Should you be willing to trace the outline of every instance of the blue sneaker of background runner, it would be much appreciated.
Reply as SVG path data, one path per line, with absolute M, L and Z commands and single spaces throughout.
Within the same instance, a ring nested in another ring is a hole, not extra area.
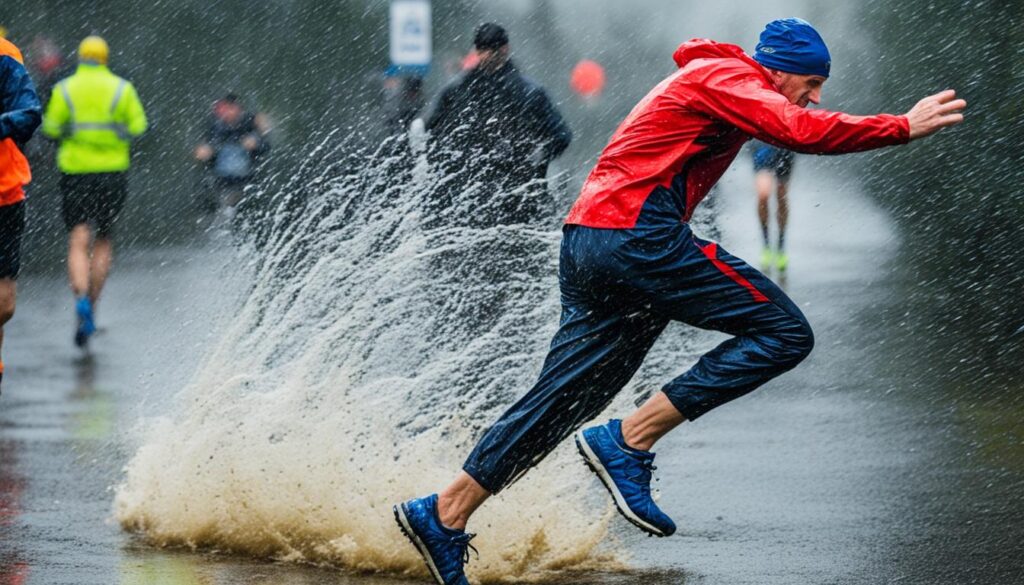
M 393 508 L 396 520 L 403 532 L 418 550 L 423 557 L 430 572 L 439 585 L 468 585 L 463 568 L 468 561 L 468 549 L 473 548 L 469 541 L 476 535 L 445 527 L 440 521 L 437 509 L 438 496 L 434 494 L 424 498 L 410 500 Z
M 596 473 L 611 494 L 620 513 L 629 521 L 643 530 L 656 536 L 669 536 L 677 530 L 674 522 L 658 508 L 651 496 L 650 482 L 652 478 L 654 453 L 632 449 L 626 445 L 621 430 L 621 420 L 612 419 L 607 424 L 582 430 L 576 433 L 576 444 L 587 465 Z
M 75 343 L 79 346 L 84 346 L 88 339 L 96 331 L 93 315 L 93 311 L 90 299 L 86 296 L 81 296 L 76 303 L 76 312 L 78 319 L 78 326 L 75 335 Z

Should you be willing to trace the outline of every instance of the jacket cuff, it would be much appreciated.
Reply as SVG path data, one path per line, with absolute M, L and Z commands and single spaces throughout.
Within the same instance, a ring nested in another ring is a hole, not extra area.
M 907 144 L 910 140 L 910 134 L 909 119 L 904 115 L 900 115 L 896 117 L 899 123 L 900 131 L 899 136 L 902 144 Z

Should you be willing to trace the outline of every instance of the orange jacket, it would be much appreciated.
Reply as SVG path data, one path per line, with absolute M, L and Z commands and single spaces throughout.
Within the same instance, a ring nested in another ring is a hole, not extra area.
M 28 162 L 18 144 L 29 140 L 41 121 L 41 106 L 34 85 L 24 67 L 22 55 L 16 46 L 4 39 L 0 38 L 0 206 L 16 203 L 25 198 L 22 187 L 31 181 L 31 174 Z

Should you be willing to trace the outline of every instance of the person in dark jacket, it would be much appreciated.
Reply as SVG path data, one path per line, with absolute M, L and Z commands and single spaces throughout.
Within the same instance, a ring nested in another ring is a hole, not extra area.
M 474 43 L 479 59 L 478 64 L 458 77 L 441 92 L 425 124 L 430 136 L 430 157 L 445 174 L 460 173 L 459 193 L 449 193 L 437 203 L 449 207 L 459 198 L 470 207 L 468 214 L 452 214 L 479 226 L 525 223 L 537 224 L 552 215 L 552 200 L 546 189 L 545 179 L 550 161 L 562 154 L 571 142 L 572 133 L 543 88 L 522 75 L 510 58 L 509 40 L 505 29 L 495 23 L 485 23 L 475 30 Z
M 268 152 L 270 147 L 267 137 L 269 133 L 269 124 L 264 115 L 247 112 L 236 94 L 230 93 L 215 102 L 206 139 L 196 147 L 194 155 L 197 160 L 207 165 L 212 181 L 212 189 L 217 200 L 211 202 L 215 208 L 221 206 L 231 210 L 242 200 L 244 186 L 251 182 L 260 158 Z
M 22 151 L 24 144 L 31 138 L 42 119 L 42 108 L 36 89 L 23 64 L 23 58 L 18 48 L 7 40 L 0 38 L 0 344 L 3 340 L 3 325 L 14 315 L 16 296 L 16 281 L 20 268 L 20 248 L 25 225 L 24 187 L 31 179 L 29 164 Z M 0 381 L 3 374 L 3 363 L 0 359 Z

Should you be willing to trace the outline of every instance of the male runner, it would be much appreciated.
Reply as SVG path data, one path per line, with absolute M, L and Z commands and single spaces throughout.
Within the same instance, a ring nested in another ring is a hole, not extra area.
M 20 252 L 25 223 L 24 187 L 32 179 L 29 164 L 20 148 L 32 137 L 41 120 L 41 105 L 33 83 L 24 67 L 22 55 L 15 45 L 0 37 L 0 345 L 3 340 L 3 325 L 14 315 L 16 299 L 16 281 L 20 268 Z M 3 375 L 3 362 L 0 358 L 0 381 Z
M 792 151 L 759 142 L 753 154 L 755 177 L 755 184 L 758 206 L 758 214 L 762 235 L 763 247 L 761 259 L 761 269 L 765 271 L 776 268 L 781 275 L 788 269 L 788 256 L 785 252 L 785 235 L 788 218 L 788 188 L 795 156 Z M 769 233 L 771 192 L 774 187 L 776 195 L 777 244 L 774 250 L 771 245 Z
M 699 39 L 682 44 L 673 56 L 680 69 L 659 84 L 635 107 L 610 140 L 589 177 L 564 226 L 559 275 L 563 308 L 561 321 L 537 384 L 502 416 L 482 438 L 453 482 L 439 494 L 412 500 L 395 507 L 395 517 L 424 558 L 438 584 L 467 584 L 463 569 L 471 535 L 464 530 L 471 515 L 489 497 L 519 478 L 583 423 L 598 415 L 632 376 L 655 340 L 671 319 L 734 336 L 704 355 L 690 370 L 669 383 L 625 420 L 613 420 L 575 434 L 579 451 L 613 495 L 617 508 L 628 520 L 651 534 L 668 537 L 676 527 L 651 499 L 652 446 L 670 430 L 752 390 L 803 361 L 813 347 L 812 330 L 796 305 L 764 275 L 713 243 L 696 238 L 687 222 L 696 206 L 727 168 L 745 142 L 752 137 L 803 153 L 836 154 L 903 144 L 960 122 L 966 103 L 949 90 L 922 99 L 905 115 L 858 116 L 804 108 L 819 101 L 830 67 L 830 55 L 820 35 L 805 20 L 785 19 L 768 23 L 752 58 L 736 46 Z
M 130 143 L 147 129 L 147 119 L 133 84 L 108 70 L 109 46 L 99 36 L 88 36 L 79 45 L 79 65 L 75 73 L 55 85 L 45 113 L 42 130 L 49 137 L 60 140 L 57 160 L 61 175 L 60 185 L 63 196 L 62 214 L 69 233 L 68 270 L 70 285 L 76 300 L 77 327 L 74 336 L 75 344 L 83 348 L 95 330 L 94 311 L 110 270 L 113 257 L 112 231 L 127 196 L 127 172 L 130 166 Z
M 231 215 L 243 198 L 245 186 L 251 183 L 256 175 L 258 162 L 270 151 L 270 144 L 267 138 L 270 128 L 267 117 L 261 113 L 248 111 L 237 94 L 229 93 L 214 103 L 205 138 L 194 150 L 194 159 L 206 165 L 210 173 L 212 194 L 208 201 L 210 210 L 225 209 Z

